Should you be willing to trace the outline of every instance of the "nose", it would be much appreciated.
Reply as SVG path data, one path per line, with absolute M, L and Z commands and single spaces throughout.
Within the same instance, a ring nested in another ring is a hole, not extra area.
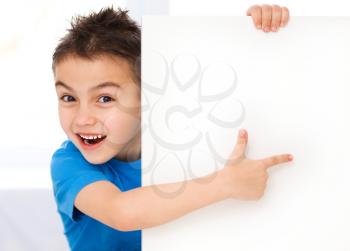
M 76 126 L 81 126 L 79 127 L 93 125 L 96 123 L 96 118 L 93 111 L 88 107 L 86 106 L 82 107 L 84 106 L 80 107 L 76 114 L 75 118 L 75 122 Z

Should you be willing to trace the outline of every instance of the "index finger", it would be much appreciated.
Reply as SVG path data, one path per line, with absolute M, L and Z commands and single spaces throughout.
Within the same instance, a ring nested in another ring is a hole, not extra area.
M 289 162 L 293 160 L 293 156 L 290 154 L 280 154 L 282 155 L 277 155 L 263 159 L 261 161 L 266 169 L 275 165 L 284 163 Z
M 261 29 L 261 25 L 262 13 L 261 7 L 257 5 L 255 5 L 251 7 L 247 10 L 247 15 L 252 17 L 253 21 L 254 24 L 257 29 Z

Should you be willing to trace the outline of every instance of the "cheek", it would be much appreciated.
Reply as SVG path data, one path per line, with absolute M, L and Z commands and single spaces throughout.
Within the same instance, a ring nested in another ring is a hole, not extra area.
M 121 112 L 119 112 L 113 116 L 108 116 L 108 117 L 105 121 L 104 125 L 110 136 L 112 137 L 114 142 L 120 144 L 125 144 L 137 134 L 140 124 L 140 120 L 129 114 Z
M 129 89 L 123 93 L 124 92 L 118 92 L 117 95 L 118 103 L 121 107 L 125 107 L 127 110 L 132 111 L 129 109 L 132 109 L 134 113 L 135 111 L 141 109 L 141 93 L 138 86 L 135 86 L 135 84 L 130 84 Z M 122 94 L 126 93 L 125 94 L 125 95 Z
M 71 123 L 72 119 L 71 117 L 71 113 L 70 113 L 64 109 L 60 108 L 59 109 L 59 118 L 60 124 L 65 133 L 66 133 L 67 135 L 70 130 Z

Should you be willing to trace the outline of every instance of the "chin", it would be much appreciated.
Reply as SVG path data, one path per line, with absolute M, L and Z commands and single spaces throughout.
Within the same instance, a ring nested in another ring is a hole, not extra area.
M 91 164 L 97 165 L 99 164 L 103 164 L 109 161 L 112 158 L 100 158 L 102 157 L 93 158 L 90 156 L 85 156 L 83 155 L 86 160 L 87 161 Z

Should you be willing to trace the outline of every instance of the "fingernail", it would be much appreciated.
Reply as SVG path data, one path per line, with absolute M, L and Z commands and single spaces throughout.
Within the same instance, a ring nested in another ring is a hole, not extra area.
M 242 128 L 239 132 L 240 136 L 243 137 L 245 136 L 245 130 L 243 129 Z
M 292 155 L 288 155 L 288 160 L 293 160 L 293 156 Z
M 276 32 L 274 31 L 276 31 L 276 27 L 272 27 L 272 31 Z
M 263 27 L 261 25 L 257 25 L 257 29 L 261 29 Z

